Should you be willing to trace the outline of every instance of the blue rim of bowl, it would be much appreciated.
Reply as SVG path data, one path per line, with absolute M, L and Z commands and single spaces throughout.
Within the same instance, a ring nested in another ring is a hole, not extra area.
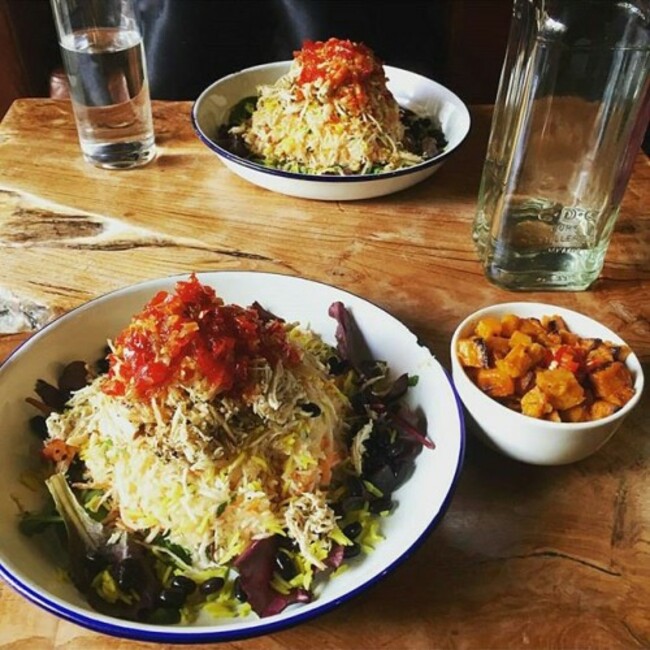
M 141 627 L 134 628 L 129 626 L 129 622 L 114 619 L 117 623 L 104 621 L 105 615 L 100 619 L 80 613 L 67 606 L 58 603 L 34 589 L 6 568 L 0 558 L 0 577 L 32 603 L 61 618 L 91 630 L 115 637 L 141 641 L 180 644 L 222 642 L 256 637 L 290 628 L 313 619 L 338 607 L 369 589 L 407 560 L 425 541 L 444 516 L 450 505 L 456 490 L 464 462 L 466 442 L 466 431 L 462 402 L 448 370 L 440 365 L 454 397 L 460 425 L 457 463 L 449 488 L 439 510 L 417 539 L 392 563 L 355 588 L 348 591 L 339 598 L 322 604 L 303 612 L 299 610 L 278 620 L 265 623 L 263 618 L 258 626 L 224 630 L 169 626 L 163 629 L 152 625 L 150 630 L 144 622 Z M 35 337 L 41 338 L 51 327 L 63 320 L 74 317 L 80 310 L 84 310 L 92 305 L 126 289 L 132 290 L 165 280 L 171 281 L 186 279 L 188 274 L 177 274 L 143 281 L 102 294 L 63 314 L 43 327 L 31 337 L 19 345 L 0 366 L 0 371 Z M 322 285 L 347 294 L 372 305 L 410 331 L 403 323 L 389 312 L 366 298 L 324 282 L 285 274 L 256 271 L 220 270 L 197 272 L 197 278 L 209 274 L 253 274 L 291 278 Z
M 227 77 L 216 81 L 203 91 L 193 103 L 190 116 L 192 125 L 196 134 L 205 145 L 219 156 L 231 162 L 257 172 L 301 182 L 348 183 L 373 182 L 385 180 L 412 174 L 439 165 L 453 153 L 457 151 L 466 140 L 472 129 L 472 118 L 467 107 L 458 96 L 445 88 L 447 92 L 451 93 L 460 103 L 467 113 L 468 121 L 467 130 L 462 139 L 452 148 L 443 150 L 440 154 L 415 165 L 388 172 L 383 172 L 376 174 L 334 175 L 304 174 L 277 169 L 245 159 L 230 152 L 219 145 L 205 133 L 198 123 L 197 113 L 198 107 L 207 90 Z M 234 76 L 247 71 L 243 70 L 228 76 Z

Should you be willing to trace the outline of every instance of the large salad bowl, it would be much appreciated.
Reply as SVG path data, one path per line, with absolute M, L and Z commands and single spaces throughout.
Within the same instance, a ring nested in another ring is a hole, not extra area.
M 108 339 L 116 335 L 155 293 L 161 290 L 172 290 L 180 276 L 154 280 L 109 293 L 79 307 L 43 328 L 11 355 L 0 369 L 0 388 L 3 429 L 0 458 L 0 516 L 3 522 L 3 534 L 0 538 L 0 576 L 33 603 L 69 621 L 106 634 L 149 641 L 192 643 L 242 638 L 271 632 L 306 620 L 338 606 L 368 588 L 410 556 L 442 518 L 448 506 L 461 468 L 464 446 L 464 426 L 457 396 L 443 367 L 403 324 L 375 305 L 359 297 L 327 285 L 289 276 L 234 271 L 196 274 L 201 282 L 214 287 L 223 300 L 247 306 L 255 301 L 289 321 L 297 321 L 321 334 L 327 342 L 334 343 L 336 323 L 327 314 L 330 303 L 341 300 L 349 309 L 362 330 L 373 355 L 388 362 L 393 372 L 417 375 L 418 383 L 409 391 L 409 407 L 419 410 L 426 420 L 427 434 L 436 448 L 426 448 L 416 457 L 413 475 L 394 493 L 396 507 L 383 523 L 383 539 L 372 553 L 352 560 L 348 570 L 324 583 L 312 602 L 292 605 L 278 614 L 261 619 L 253 614 L 244 618 L 214 619 L 203 615 L 192 624 L 162 625 L 126 621 L 95 612 L 68 579 L 61 578 L 65 560 L 53 545 L 37 537 L 26 538 L 18 529 L 18 508 L 37 509 L 44 493 L 24 478 L 38 468 L 38 441 L 29 431 L 28 421 L 35 411 L 24 399 L 32 394 L 37 378 L 53 382 L 63 365 L 73 360 L 99 358 Z

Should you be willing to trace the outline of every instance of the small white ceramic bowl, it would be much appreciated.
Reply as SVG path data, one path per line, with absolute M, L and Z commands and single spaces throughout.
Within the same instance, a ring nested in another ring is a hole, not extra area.
M 461 322 L 455 331 L 451 341 L 451 358 L 453 381 L 469 415 L 477 426 L 471 427 L 488 445 L 502 453 L 520 461 L 538 465 L 559 465 L 571 463 L 585 458 L 597 451 L 611 438 L 641 397 L 644 381 L 642 367 L 636 355 L 632 352 L 625 361 L 634 378 L 635 396 L 616 413 L 607 417 L 589 422 L 571 423 L 559 423 L 537 419 L 517 412 L 503 405 L 483 392 L 468 376 L 460 362 L 456 351 L 458 340 L 471 334 L 478 320 L 487 316 L 500 317 L 507 314 L 514 314 L 521 317 L 561 316 L 570 330 L 583 337 L 596 337 L 620 344 L 626 343 L 612 331 L 593 319 L 574 311 L 553 305 L 534 302 L 513 302 L 494 305 L 474 312 Z
M 410 556 L 442 518 L 448 506 L 461 469 L 464 446 L 464 425 L 461 405 L 446 372 L 434 357 L 401 322 L 376 306 L 352 294 L 321 283 L 295 277 L 255 272 L 228 271 L 196 274 L 201 283 L 211 285 L 226 302 L 248 305 L 256 300 L 277 315 L 307 325 L 334 345 L 336 322 L 327 314 L 330 303 L 341 300 L 351 311 L 374 358 L 386 360 L 395 376 L 405 372 L 419 377 L 418 383 L 408 391 L 408 405 L 421 411 L 435 449 L 424 449 L 416 459 L 413 475 L 393 494 L 398 506 L 382 522 L 383 539 L 371 553 L 350 564 L 348 570 L 325 582 L 313 602 L 293 605 L 275 616 L 216 619 L 203 614 L 191 624 L 167 626 L 126 621 L 95 612 L 70 582 L 61 578 L 61 559 L 42 537 L 25 538 L 19 531 L 17 501 L 29 510 L 37 511 L 43 496 L 24 482 L 25 473 L 38 467 L 39 442 L 29 431 L 29 420 L 36 412 L 26 401 L 39 377 L 54 383 L 64 365 L 76 359 L 91 360 L 101 357 L 107 338 L 114 338 L 157 291 L 173 289 L 177 281 L 188 276 L 156 279 L 115 291 L 83 305 L 43 328 L 12 354 L 0 368 L 0 413 L 3 425 L 0 441 L 0 520 L 3 526 L 0 538 L 0 576 L 30 600 L 58 616 L 94 630 L 116 636 L 161 643 L 201 643 L 226 641 L 273 632 L 309 619 L 338 606 L 371 586 Z
M 209 86 L 194 103 L 191 115 L 193 125 L 199 138 L 232 171 L 249 182 L 273 191 L 302 198 L 339 201 L 363 199 L 390 194 L 412 186 L 431 176 L 465 139 L 470 129 L 470 117 L 466 106 L 454 93 L 432 80 L 418 74 L 385 65 L 389 89 L 401 106 L 412 110 L 420 115 L 437 118 L 448 142 L 444 151 L 430 159 L 412 167 L 373 175 L 332 176 L 299 174 L 268 168 L 234 155 L 214 142 L 218 128 L 227 121 L 232 107 L 245 97 L 257 95 L 258 86 L 273 83 L 289 69 L 291 61 L 282 61 L 249 68 L 222 78 Z

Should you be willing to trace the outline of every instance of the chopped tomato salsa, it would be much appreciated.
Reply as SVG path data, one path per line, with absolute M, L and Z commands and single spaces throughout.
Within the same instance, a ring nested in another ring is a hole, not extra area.
M 329 92 L 345 101 L 349 108 L 360 111 L 369 101 L 363 85 L 374 76 L 384 80 L 383 64 L 365 44 L 330 37 L 327 41 L 306 41 L 301 50 L 294 53 L 294 57 L 301 67 L 301 71 L 297 81 L 301 84 L 312 83 L 320 80 L 329 84 Z
M 193 273 L 189 280 L 178 282 L 174 293 L 158 292 L 114 342 L 114 352 L 109 355 L 109 376 L 102 390 L 109 395 L 123 395 L 130 391 L 138 398 L 147 398 L 173 383 L 186 384 L 195 378 L 205 378 L 216 393 L 237 396 L 244 394 L 252 387 L 251 367 L 258 359 L 266 359 L 272 366 L 280 361 L 290 366 L 299 360 L 298 349 L 287 341 L 284 325 L 280 320 L 268 318 L 257 309 L 224 304 L 212 288 L 203 286 Z

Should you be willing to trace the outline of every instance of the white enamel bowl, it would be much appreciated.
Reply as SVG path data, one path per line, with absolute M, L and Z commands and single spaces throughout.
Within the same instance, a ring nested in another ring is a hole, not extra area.
M 158 290 L 172 290 L 180 276 L 149 281 L 104 295 L 70 312 L 35 334 L 0 367 L 0 406 L 4 432 L 0 440 L 0 521 L 4 522 L 0 544 L 0 575 L 14 588 L 39 606 L 65 619 L 106 634 L 162 643 L 191 643 L 223 641 L 263 634 L 305 621 L 335 607 L 369 587 L 411 555 L 445 514 L 461 469 L 464 446 L 462 409 L 446 372 L 405 326 L 380 308 L 358 297 L 327 285 L 289 276 L 234 271 L 197 274 L 200 281 L 213 286 L 226 301 L 249 306 L 255 300 L 285 319 L 302 323 L 334 343 L 335 321 L 326 314 L 330 303 L 340 300 L 350 308 L 376 358 L 386 360 L 396 375 L 405 372 L 419 376 L 419 382 L 410 391 L 409 404 L 420 409 L 427 421 L 428 434 L 437 447 L 433 451 L 426 448 L 417 456 L 414 475 L 393 494 L 398 506 L 383 522 L 384 539 L 371 554 L 353 562 L 347 571 L 326 583 L 314 602 L 290 606 L 280 614 L 262 619 L 255 617 L 221 620 L 202 618 L 191 625 L 164 626 L 128 622 L 96 613 L 70 583 L 62 580 L 57 568 L 63 560 L 39 537 L 25 538 L 18 530 L 16 498 L 26 509 L 37 509 L 42 496 L 28 489 L 22 480 L 26 471 L 36 466 L 38 442 L 28 429 L 28 421 L 35 411 L 25 402 L 38 378 L 54 382 L 64 364 L 77 359 L 94 360 L 100 357 L 107 339 L 114 337 Z
M 249 68 L 220 79 L 206 88 L 193 105 L 191 116 L 195 130 L 200 139 L 233 172 L 251 183 L 279 193 L 310 199 L 341 201 L 372 198 L 396 192 L 412 186 L 431 176 L 465 139 L 470 129 L 470 117 L 466 106 L 454 93 L 432 80 L 417 74 L 389 66 L 385 66 L 389 89 L 402 107 L 413 110 L 420 115 L 437 118 L 448 142 L 444 151 L 427 161 L 406 169 L 372 175 L 339 176 L 309 175 L 275 170 L 246 160 L 229 152 L 213 141 L 219 126 L 227 122 L 231 108 L 243 98 L 256 95 L 258 86 L 273 83 L 289 70 L 290 62 L 284 61 Z
M 463 368 L 456 353 L 458 340 L 469 335 L 479 319 L 488 316 L 500 317 L 506 314 L 514 314 L 521 317 L 561 316 L 570 330 L 583 337 L 596 337 L 620 344 L 625 343 L 618 335 L 598 322 L 580 313 L 557 306 L 534 302 L 512 302 L 490 306 L 473 313 L 460 323 L 451 340 L 451 356 L 453 379 L 457 391 L 476 426 L 472 428 L 489 446 L 510 457 L 523 462 L 539 465 L 560 465 L 579 461 L 596 452 L 611 438 L 640 399 L 643 390 L 644 376 L 640 362 L 634 352 L 628 356 L 626 363 L 634 378 L 635 396 L 617 412 L 605 418 L 589 422 L 571 423 L 558 423 L 538 419 L 515 412 L 490 397 L 474 384 Z

